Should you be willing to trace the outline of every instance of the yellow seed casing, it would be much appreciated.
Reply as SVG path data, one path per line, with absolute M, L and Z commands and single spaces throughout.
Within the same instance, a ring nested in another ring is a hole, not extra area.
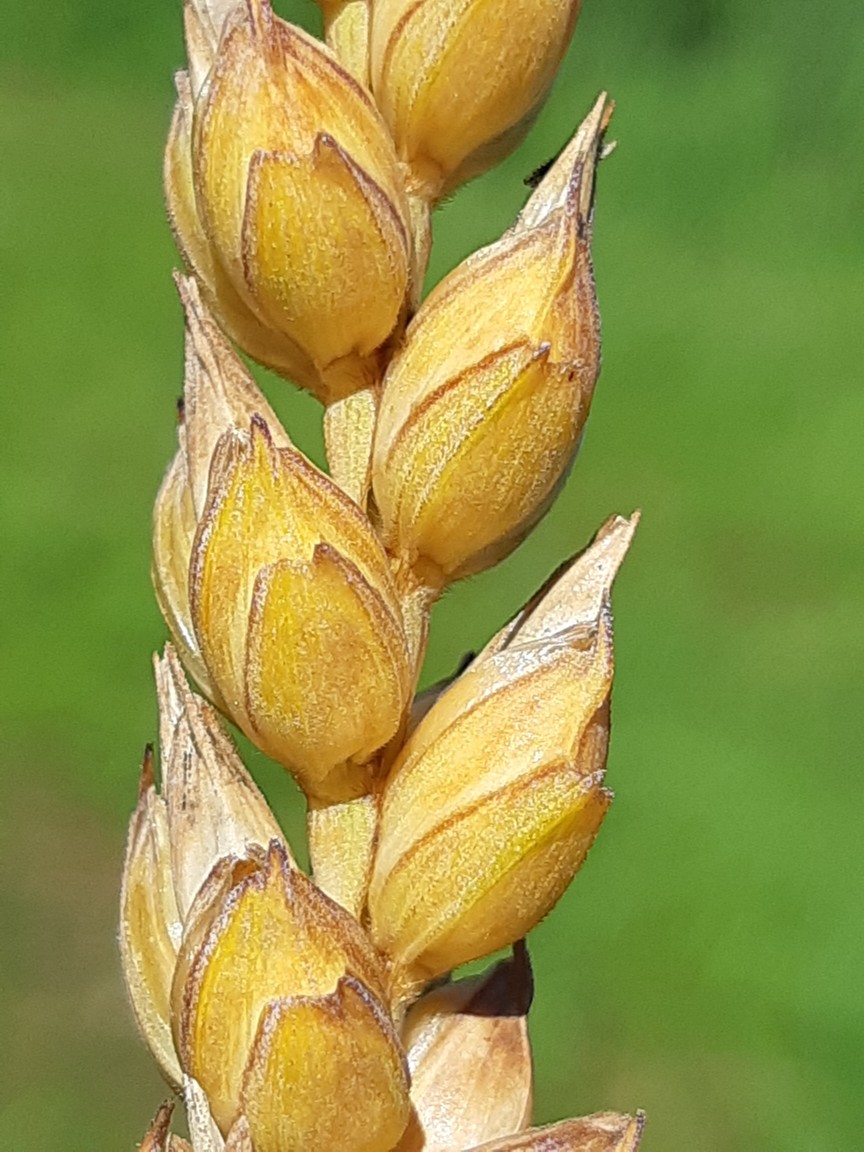
M 283 851 L 274 843 L 265 858 L 230 862 L 213 874 L 192 909 L 179 955 L 172 993 L 175 1039 L 183 1067 L 205 1090 L 212 1114 L 224 1135 L 242 1113 L 247 1119 L 255 1148 L 261 1152 L 296 1152 L 309 1147 L 338 1147 L 359 1152 L 387 1152 L 398 1140 L 408 1120 L 408 1072 L 392 1023 L 383 1005 L 384 970 L 359 924 L 288 863 Z M 353 1090 L 350 1109 L 332 1107 L 340 1084 Z
M 187 23 L 191 74 L 178 80 L 178 104 L 165 158 L 166 195 L 178 242 L 190 266 L 203 281 L 209 302 L 228 330 L 250 353 L 278 371 L 297 377 L 327 402 L 362 387 L 378 376 L 377 349 L 395 329 L 403 307 L 411 258 L 408 207 L 393 141 L 366 90 L 338 62 L 327 48 L 301 30 L 275 17 L 267 0 L 236 4 L 227 17 L 217 45 L 202 49 Z
M 409 166 L 414 188 L 428 199 L 435 199 L 502 160 L 522 140 L 547 93 L 571 37 L 579 11 L 577 0 L 377 0 L 372 6 L 370 45 L 372 89 L 394 136 L 400 156 Z
M 467 258 L 431 293 L 408 328 L 404 343 L 386 375 L 375 438 L 372 481 L 385 541 L 408 564 L 443 583 L 496 564 L 520 542 L 549 507 L 572 464 L 585 425 L 600 364 L 600 330 L 590 252 L 590 223 L 594 170 L 603 132 L 605 101 L 601 98 L 553 173 L 562 185 L 553 197 L 549 192 L 550 177 L 539 187 L 512 230 L 499 241 Z

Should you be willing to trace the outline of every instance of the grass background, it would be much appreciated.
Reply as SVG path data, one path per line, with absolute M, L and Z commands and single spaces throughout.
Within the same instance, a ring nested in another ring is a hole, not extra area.
M 610 512 L 642 507 L 645 518 L 616 592 L 618 673 L 609 778 L 619 795 L 585 871 L 531 941 L 539 984 L 534 1019 L 540 1119 L 612 1107 L 649 1110 L 646 1152 L 840 1150 L 858 1145 L 864 1077 L 862 659 L 862 199 L 864 10 L 853 0 L 820 7 L 797 0 L 663 0 L 644 6 L 588 4 L 557 87 L 531 139 L 505 166 L 460 193 L 438 216 L 432 271 L 436 276 L 508 225 L 526 194 L 521 179 L 558 149 L 602 86 L 616 96 L 617 155 L 601 171 L 595 255 L 605 330 L 604 369 L 582 454 L 560 503 L 526 545 L 499 569 L 456 588 L 436 610 L 427 673 L 438 677 L 484 640 Z M 181 318 L 168 274 L 175 259 L 161 204 L 160 156 L 181 49 L 179 13 L 172 4 L 126 5 L 87 0 L 49 10 L 4 0 L 0 69 L 0 257 L 2 261 L 0 490 L 2 794 L 0 805 L 0 1133 L 17 1152 L 133 1148 L 164 1093 L 125 1007 L 114 941 L 119 864 L 141 747 L 156 732 L 149 655 L 165 638 L 148 580 L 150 503 L 174 445 L 173 406 L 181 384 Z M 267 388 L 301 446 L 321 452 L 316 406 L 272 379 Z M 252 766 L 291 830 L 299 828 L 297 798 L 276 769 L 258 758 Z M 313 5 L 284 2 L 279 11 L 316 28 Z

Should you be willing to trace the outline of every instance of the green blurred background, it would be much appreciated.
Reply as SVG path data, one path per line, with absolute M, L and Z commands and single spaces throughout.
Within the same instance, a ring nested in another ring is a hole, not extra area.
M 561 501 L 525 547 L 498 569 L 455 589 L 436 610 L 426 679 L 448 673 L 465 649 L 480 644 L 610 512 L 643 508 L 643 523 L 616 593 L 618 675 L 609 781 L 619 795 L 585 871 L 532 940 L 538 986 L 534 1023 L 540 1119 L 605 1108 L 648 1109 L 646 1152 L 849 1149 L 859 1146 L 864 1079 L 862 683 L 862 200 L 864 10 L 856 0 L 818 6 L 798 0 L 662 0 L 642 5 L 589 3 L 556 89 L 529 142 L 499 170 L 460 193 L 437 217 L 434 276 L 507 226 L 526 195 L 523 178 L 558 149 L 602 86 L 616 96 L 618 152 L 601 170 L 595 254 L 605 329 L 604 368 L 582 454 Z M 2 363 L 2 761 L 0 927 L 0 1134 L 15 1152 L 133 1148 L 165 1091 L 135 1033 L 122 993 L 114 936 L 121 850 L 142 746 L 156 731 L 149 657 L 165 636 L 148 583 L 150 502 L 174 446 L 174 403 L 181 386 L 181 317 L 168 272 L 176 260 L 161 204 L 160 155 L 183 49 L 176 6 L 87 0 L 46 10 L 5 0 L 0 61 Z M 321 455 L 316 406 L 272 378 L 265 383 L 300 445 Z M 300 826 L 297 799 L 279 771 L 259 758 L 252 766 L 294 835 Z M 316 29 L 314 5 L 282 3 L 280 11 Z

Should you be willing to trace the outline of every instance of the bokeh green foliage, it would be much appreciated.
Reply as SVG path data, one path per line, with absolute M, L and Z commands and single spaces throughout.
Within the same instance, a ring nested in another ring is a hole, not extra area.
M 563 557 L 582 546 L 607 513 L 643 508 L 643 525 L 616 592 L 618 674 L 609 779 L 619 795 L 583 874 L 532 941 L 539 985 L 534 1017 L 540 1118 L 607 1107 L 649 1109 L 647 1150 L 828 1152 L 857 1145 L 864 1066 L 862 748 L 862 292 L 861 75 L 864 70 L 864 10 L 853 0 L 823 6 L 776 0 L 658 0 L 653 5 L 588 4 L 555 92 L 530 141 L 499 170 L 461 192 L 437 217 L 433 277 L 510 223 L 526 193 L 523 178 L 558 149 L 602 86 L 619 100 L 613 132 L 622 145 L 600 174 L 595 255 L 605 334 L 604 368 L 581 457 L 559 504 L 525 547 L 498 569 L 453 590 L 435 612 L 427 678 L 444 674 L 506 619 Z M 123 5 L 93 0 L 48 9 L 6 2 L 0 51 L 3 446 L 0 469 L 3 593 L 0 995 L 0 1133 L 15 1151 L 133 1147 L 164 1093 L 124 1005 L 113 935 L 122 841 L 142 745 L 156 724 L 148 656 L 165 638 L 148 581 L 150 504 L 173 447 L 173 405 L 181 384 L 181 314 L 168 275 L 175 258 L 161 203 L 160 155 L 171 104 L 170 72 L 182 62 L 179 12 L 171 5 Z M 315 404 L 271 377 L 264 384 L 300 445 L 321 456 Z M 297 797 L 278 769 L 253 756 L 251 765 L 296 839 L 301 825 Z M 313 4 L 283 4 L 279 11 L 316 28 Z

